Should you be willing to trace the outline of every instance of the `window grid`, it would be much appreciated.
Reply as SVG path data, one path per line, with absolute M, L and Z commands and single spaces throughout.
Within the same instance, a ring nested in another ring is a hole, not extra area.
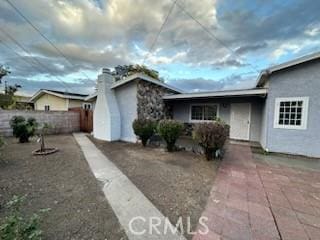
M 215 120 L 217 116 L 217 105 L 197 105 L 191 107 L 191 120 L 200 121 L 206 121 Z
M 279 113 L 279 117 L 278 124 L 284 126 L 301 126 L 302 122 L 302 115 L 303 105 L 303 101 L 299 100 L 301 101 L 281 101 L 280 104 Z

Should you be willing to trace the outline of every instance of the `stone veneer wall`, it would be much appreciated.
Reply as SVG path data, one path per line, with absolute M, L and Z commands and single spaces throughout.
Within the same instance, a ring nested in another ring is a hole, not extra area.
M 162 96 L 166 94 L 175 93 L 168 89 L 149 82 L 143 81 L 139 81 L 137 84 L 137 104 L 138 104 L 137 108 L 138 118 L 141 118 L 157 120 L 168 118 L 172 118 L 172 112 L 170 106 L 165 105 L 164 100 L 163 102 Z

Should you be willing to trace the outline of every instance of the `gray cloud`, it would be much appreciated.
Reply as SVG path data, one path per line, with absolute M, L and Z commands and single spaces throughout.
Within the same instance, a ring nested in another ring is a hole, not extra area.
M 200 78 L 190 79 L 172 79 L 167 81 L 167 83 L 172 85 L 187 92 L 200 91 L 213 91 L 233 89 L 246 89 L 254 87 L 256 83 L 256 79 L 254 75 L 243 76 L 241 75 L 231 75 L 231 76 L 217 80 L 213 80 Z
M 240 67 L 248 65 L 249 64 L 243 63 L 235 59 L 227 59 L 225 60 L 220 60 L 213 63 L 212 64 L 213 67 L 215 68 L 222 69 L 220 68 L 231 67 Z
M 63 77 L 72 74 L 79 75 L 79 72 L 86 70 L 97 72 L 99 68 L 106 66 L 110 67 L 120 64 L 137 63 L 145 57 L 145 52 L 137 52 L 136 45 L 144 50 L 148 49 L 153 41 L 172 3 L 172 0 L 157 1 L 141 0 L 77 0 L 64 1 L 12 0 L 33 23 L 60 48 L 73 64 L 69 64 L 25 22 L 11 9 L 5 1 L 0 2 L 0 25 L 31 51 L 33 56 L 23 56 L 28 62 L 36 58 L 48 66 L 49 72 L 43 69 L 37 70 L 15 57 L 12 52 L 6 51 L 0 57 L 0 62 L 10 66 L 13 71 L 12 77 L 38 78 L 41 82 L 41 74 Z M 307 0 L 282 3 L 281 1 L 273 0 L 267 2 L 259 0 L 254 1 L 248 0 L 237 2 L 230 0 L 221 1 L 217 0 L 205 0 L 201 1 L 186 0 L 178 2 L 230 49 L 234 50 L 237 54 L 232 55 L 230 51 L 201 29 L 198 24 L 183 13 L 179 8 L 175 7 L 156 44 L 155 49 L 156 53 L 147 58 L 146 63 L 157 70 L 157 64 L 168 65 L 173 63 L 201 67 L 213 67 L 220 70 L 232 67 L 241 68 L 248 66 L 248 58 L 252 61 L 263 59 L 269 64 L 268 56 L 280 46 L 285 50 L 279 49 L 277 56 L 291 49 L 281 45 L 293 42 L 297 45 L 302 46 L 309 51 L 319 49 L 303 43 L 320 39 L 318 35 L 305 35 L 306 27 L 315 26 L 319 23 L 318 12 L 320 8 L 320 1 Z M 234 78 L 226 79 L 217 85 L 210 80 L 198 79 L 199 83 L 195 84 L 188 82 L 189 90 L 193 85 L 197 90 L 197 85 L 215 88 L 229 81 L 233 83 Z M 0 40 L 12 45 L 11 41 L 0 32 Z M 299 54 L 298 50 L 293 54 Z M 237 55 L 241 55 L 241 60 Z
M 238 54 L 245 54 L 249 52 L 255 51 L 257 50 L 266 48 L 269 45 L 265 42 L 261 43 L 260 43 L 249 45 L 245 45 L 241 46 L 238 48 L 237 48 L 235 52 Z
M 18 93 L 28 95 L 30 96 L 34 94 L 37 90 L 42 89 L 48 89 L 64 91 L 87 94 L 93 93 L 95 88 L 95 81 L 81 80 L 75 83 L 76 82 L 67 83 L 67 85 L 60 83 L 62 82 L 56 81 L 50 81 L 34 80 L 30 80 L 23 78 L 17 77 L 8 77 L 7 80 L 10 85 L 18 84 L 22 86 Z

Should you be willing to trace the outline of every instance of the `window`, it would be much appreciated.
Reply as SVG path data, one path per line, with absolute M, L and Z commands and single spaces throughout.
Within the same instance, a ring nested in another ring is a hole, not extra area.
M 214 104 L 209 105 L 209 104 L 207 105 L 191 105 L 191 113 L 190 120 L 193 121 L 208 121 L 217 119 L 218 105 Z
M 45 111 L 50 111 L 50 106 L 49 105 L 45 105 L 44 107 Z
M 307 122 L 308 106 L 309 98 L 307 97 L 297 97 L 293 98 L 278 98 L 276 99 L 275 110 L 275 114 L 274 127 L 276 128 L 299 129 L 306 129 L 307 127 Z
M 82 108 L 86 110 L 91 110 L 92 106 L 92 104 L 90 103 L 83 103 Z

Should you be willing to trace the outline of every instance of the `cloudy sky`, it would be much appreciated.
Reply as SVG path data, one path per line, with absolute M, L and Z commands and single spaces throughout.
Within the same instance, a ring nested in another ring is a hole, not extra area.
M 11 75 L 5 79 L 11 84 L 18 83 L 23 86 L 22 93 L 31 94 L 39 88 L 66 90 L 73 92 L 89 93 L 93 91 L 96 78 L 102 67 L 113 67 L 119 64 L 142 63 L 158 71 L 166 82 L 187 91 L 202 91 L 235 88 L 248 88 L 254 85 L 259 71 L 269 66 L 320 50 L 320 1 L 308 0 L 236 0 L 177 0 L 176 4 L 171 0 L 16 0 L 9 0 L 45 36 L 59 49 L 60 54 L 30 26 L 5 0 L 0 0 L 0 64 L 10 67 Z M 152 51 L 149 50 L 172 6 L 173 8 Z

